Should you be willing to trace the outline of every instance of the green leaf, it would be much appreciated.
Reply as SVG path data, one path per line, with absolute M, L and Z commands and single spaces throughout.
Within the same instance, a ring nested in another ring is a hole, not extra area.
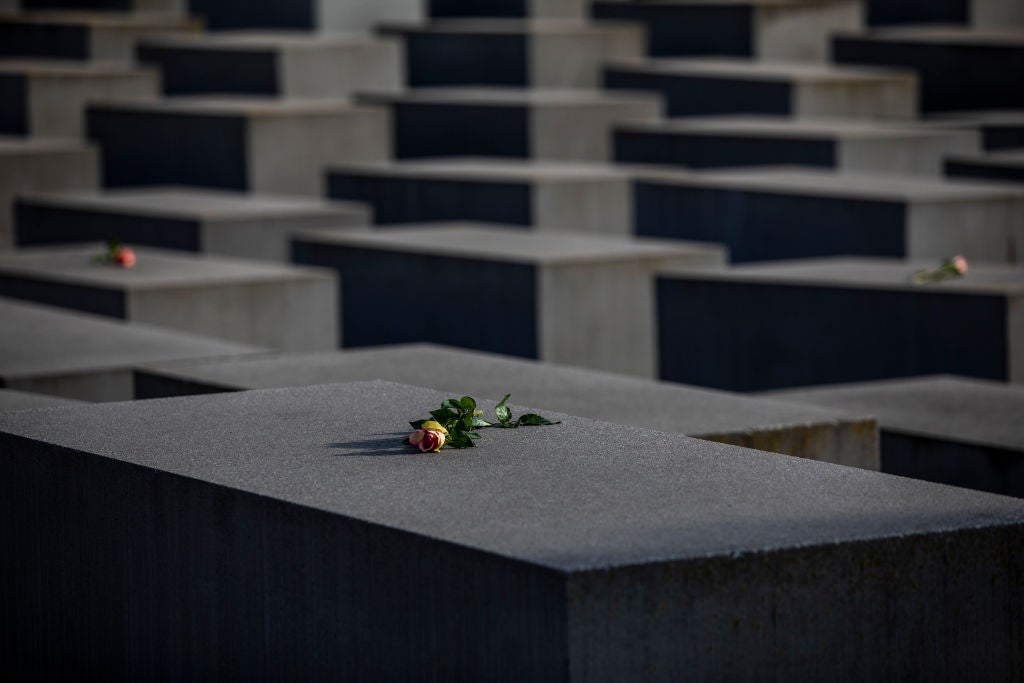
M 477 447 L 471 438 L 465 433 L 460 432 L 452 435 L 447 443 L 453 448 L 457 449 Z
M 476 428 L 480 428 L 489 427 L 493 424 L 489 422 L 478 417 L 474 417 L 473 420 L 472 427 Z
M 475 432 L 466 432 L 467 436 L 473 439 L 477 439 L 481 438 L 479 433 Z
M 536 426 L 560 424 L 560 422 L 555 422 L 541 416 L 541 415 L 529 413 L 521 416 L 516 423 L 519 426 Z
M 462 415 L 459 419 L 459 422 L 461 427 L 466 430 L 472 429 L 474 425 L 474 416 L 470 413 Z
M 442 409 L 448 409 L 452 411 L 457 413 L 461 411 L 461 407 L 459 399 L 447 399 L 441 404 Z
M 475 400 L 469 396 L 464 396 L 460 401 L 461 409 L 472 414 L 475 410 L 477 405 Z
M 501 401 L 497 405 L 495 408 L 495 413 L 502 426 L 507 427 L 511 420 L 511 410 L 505 405 L 506 401 L 510 398 L 511 394 L 506 394 Z
M 446 408 L 442 408 L 430 412 L 430 415 L 438 422 L 443 424 L 458 417 L 458 413 Z
M 423 423 L 427 421 L 428 420 L 422 419 L 420 420 L 416 420 L 409 423 L 412 427 L 414 429 L 419 429 L 422 427 Z

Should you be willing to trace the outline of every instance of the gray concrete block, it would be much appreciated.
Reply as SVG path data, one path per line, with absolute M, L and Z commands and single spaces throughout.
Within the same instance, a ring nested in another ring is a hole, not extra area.
M 103 241 L 114 237 L 126 243 L 252 259 L 286 262 L 290 259 L 290 237 L 297 231 L 310 228 L 338 228 L 366 226 L 372 223 L 372 212 L 366 205 L 349 202 L 326 202 L 319 199 L 237 193 L 185 187 L 148 187 L 137 189 L 19 195 L 16 205 L 15 241 L 19 246 Z
M 595 419 L 682 434 L 713 441 L 869 469 L 878 469 L 878 432 L 869 410 L 843 411 L 798 407 L 785 403 L 571 367 L 426 344 L 326 352 L 261 354 L 221 360 L 152 363 L 136 370 L 136 398 L 152 398 L 251 389 L 275 388 L 378 379 L 401 381 L 445 391 L 498 399 L 510 392 L 519 403 Z
M 96 147 L 72 140 L 11 138 L 0 136 L 0 250 L 10 246 L 13 239 L 13 206 L 15 198 L 20 193 L 94 188 L 98 185 L 99 157 Z
M 364 346 L 417 341 L 427 341 L 649 377 L 655 374 L 652 274 L 658 268 L 672 264 L 714 268 L 724 262 L 723 250 L 716 245 L 695 245 L 553 233 L 533 233 L 490 226 L 439 224 L 390 229 L 371 233 L 307 231 L 293 240 L 293 261 L 337 269 L 340 275 L 342 336 L 347 346 Z M 449 311 L 443 303 L 450 295 L 465 303 Z M 435 304 L 445 309 L 437 315 L 427 313 Z
M 650 93 L 610 93 L 592 90 L 575 90 L 463 87 L 459 88 L 420 88 L 400 94 L 366 94 L 359 99 L 372 104 L 387 105 L 392 113 L 395 156 L 399 158 L 457 156 L 482 156 L 571 160 L 606 161 L 610 159 L 611 128 L 616 123 L 631 120 L 650 120 L 658 118 L 662 112 L 660 96 Z
M 828 120 L 805 120 L 770 117 L 719 116 L 621 124 L 614 131 L 615 159 L 620 162 L 650 163 L 699 168 L 787 165 L 815 166 L 853 172 L 941 176 L 947 154 L 975 154 L 980 148 L 979 133 L 972 131 L 959 131 L 864 121 Z
M 137 52 L 139 60 L 159 68 L 163 76 L 164 93 L 170 95 L 197 94 L 246 94 L 285 97 L 343 98 L 362 88 L 399 90 L 406 83 L 401 46 L 398 41 L 359 34 L 315 34 L 281 31 L 228 31 L 215 33 L 158 36 L 141 40 Z
M 775 392 L 768 394 L 771 398 L 819 408 L 853 411 L 877 416 L 882 433 L 882 470 L 890 473 L 1024 498 L 1024 425 L 1020 422 L 1024 411 L 1024 387 L 950 376 L 933 376 Z
M 4 134 L 80 138 L 83 134 L 86 103 L 91 100 L 111 98 L 153 100 L 159 95 L 159 73 L 153 70 L 115 64 L 49 60 L 25 60 L 3 59 L 0 63 L 0 92 L 5 93 L 0 99 L 0 131 Z
M 604 87 L 616 89 L 657 91 L 665 97 L 668 115 L 673 116 L 732 114 L 759 114 L 808 118 L 825 117 L 848 118 L 887 118 L 910 119 L 916 115 L 918 108 L 918 85 L 913 71 L 791 62 L 764 62 L 749 60 L 714 58 L 686 58 L 682 59 L 656 59 L 612 62 L 605 68 Z
M 866 0 L 866 17 L 869 25 L 876 26 L 903 24 L 957 24 L 968 25 L 979 28 L 1002 28 L 1015 25 L 1024 25 L 1024 5 L 1017 0 L 904 0 L 898 3 L 887 0 Z
M 1024 501 L 564 415 L 556 427 L 489 431 L 478 450 L 422 455 L 400 445 L 409 419 L 443 400 L 445 394 L 381 381 L 11 413 L 0 416 L 0 542 L 18 562 L 2 563 L 0 633 L 10 652 L 4 667 L 16 675 L 127 677 L 149 671 L 152 678 L 339 679 L 668 681 L 684 679 L 894 679 L 911 670 L 928 679 L 981 677 L 990 681 L 1017 681 L 1024 673 L 1024 550 Z M 24 590 L 43 580 L 48 590 Z
M 1003 263 L 1024 261 L 1024 191 L 1005 184 L 960 181 L 877 174 L 836 173 L 825 170 L 764 169 L 722 170 L 697 175 L 671 171 L 639 171 L 634 192 L 637 235 L 700 240 L 726 244 L 735 262 L 845 255 L 862 255 L 939 260 L 960 253 L 973 260 Z
M 291 0 L 284 2 L 277 0 L 246 0 L 242 2 L 219 0 L 188 0 L 192 12 L 203 17 L 207 26 L 213 30 L 236 29 L 286 29 L 308 31 L 368 31 L 381 21 L 398 20 L 420 20 L 426 15 L 428 0 Z
M 0 411 L 22 410 L 75 405 L 79 405 L 83 402 L 70 399 L 25 392 L 8 389 L 0 389 Z
M 0 12 L 0 57 L 36 57 L 52 59 L 132 62 L 135 58 L 135 41 L 144 36 L 172 32 L 194 32 L 200 30 L 201 23 L 170 12 L 47 11 L 43 12 Z
M 945 165 L 945 174 L 949 177 L 988 181 L 1002 181 L 1020 183 L 1024 183 L 1024 150 L 993 152 L 982 155 L 952 155 L 947 158 Z
M 920 121 L 918 125 L 959 130 L 970 130 L 979 132 L 982 139 L 982 145 L 985 150 L 998 150 L 1024 148 L 1024 110 L 996 110 L 992 111 L 966 111 L 938 113 Z
M 115 102 L 91 105 L 88 110 L 88 134 L 103 147 L 103 174 L 105 186 L 177 184 L 274 193 L 323 196 L 323 169 L 327 164 L 390 158 L 390 124 L 387 109 L 358 106 L 342 100 L 284 100 L 250 97 L 182 97 L 151 103 Z
M 36 247 L 0 254 L 0 295 L 218 338 L 277 349 L 312 350 L 338 347 L 338 298 L 336 278 L 329 271 L 213 257 L 193 256 L 150 248 L 134 248 L 138 261 L 129 269 L 93 261 L 105 248 L 98 243 L 52 247 Z
M 642 27 L 627 23 L 621 24 L 557 19 L 535 20 L 509 19 L 443 19 L 420 24 L 387 24 L 378 28 L 383 34 L 401 38 L 404 44 L 409 87 L 424 87 L 467 85 L 484 85 L 518 87 L 577 88 L 596 88 L 601 86 L 601 66 L 609 59 L 639 59 L 645 52 L 645 33 Z
M 737 391 L 749 391 L 944 373 L 1007 381 L 1024 381 L 1024 268 L 972 263 L 968 277 L 920 286 L 909 283 L 913 272 L 938 265 L 936 261 L 836 258 L 744 266 L 716 272 L 670 273 L 658 279 L 659 356 L 662 379 Z
M 628 174 L 606 164 L 572 163 L 507 159 L 437 159 L 334 166 L 328 170 L 328 197 L 368 203 L 378 223 L 412 223 L 451 220 L 470 220 L 530 226 L 537 231 L 571 231 L 610 235 L 632 235 L 632 183 Z
M 718 0 L 712 3 L 705 0 L 658 0 L 654 2 L 634 2 L 630 0 L 597 0 L 593 5 L 592 13 L 595 18 L 638 21 L 643 22 L 649 31 L 648 53 L 654 56 L 722 55 L 786 61 L 827 61 L 829 36 L 836 30 L 857 30 L 863 26 L 862 10 L 860 0 Z
M 921 91 L 921 107 L 924 112 L 1018 108 L 1024 107 L 1024 90 L 1018 86 L 1024 79 L 1024 33 L 1003 28 L 999 30 L 974 30 L 955 27 L 938 27 L 919 26 L 907 28 L 877 29 L 866 34 L 839 34 L 833 38 L 832 59 L 843 64 L 894 67 L 914 70 L 918 75 Z
M 0 327 L 0 386 L 11 389 L 89 401 L 126 401 L 133 399 L 132 367 L 145 362 L 249 353 L 266 350 L 258 347 L 217 340 L 146 325 L 130 323 L 0 297 L 0 318 L 5 322 Z
M 431 0 L 428 12 L 434 19 L 455 18 L 533 18 L 537 19 L 556 18 L 560 19 L 571 18 L 579 19 L 587 15 L 588 5 L 587 0 L 490 0 L 484 4 L 473 0 Z
M 133 10 L 144 11 L 181 12 L 186 8 L 187 0 L 0 0 L 0 7 L 20 8 L 27 10 L 56 10 L 63 9 L 117 11 L 128 11 Z

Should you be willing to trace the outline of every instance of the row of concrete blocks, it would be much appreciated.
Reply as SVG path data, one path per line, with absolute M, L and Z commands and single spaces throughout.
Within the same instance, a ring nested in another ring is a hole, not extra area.
M 1024 673 L 1024 504 L 1018 499 L 773 454 L 673 434 L 543 411 L 561 423 L 552 427 L 486 430 L 479 449 L 424 455 L 400 445 L 408 421 L 439 404 L 448 393 L 378 381 L 85 406 L 58 407 L 0 413 L 0 542 L 13 560 L 0 565 L 0 635 L 7 670 L 18 677 L 205 678 L 212 674 L 256 680 L 334 677 L 382 680 L 678 680 L 687 678 L 860 680 L 900 678 L 908 671 L 936 680 L 1018 681 Z M 495 402 L 478 402 L 489 414 Z

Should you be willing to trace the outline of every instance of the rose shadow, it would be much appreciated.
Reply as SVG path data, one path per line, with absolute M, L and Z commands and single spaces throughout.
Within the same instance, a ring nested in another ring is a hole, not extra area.
M 401 443 L 404 438 L 408 436 L 408 432 L 395 432 L 383 434 L 376 438 L 368 438 L 328 443 L 323 446 L 327 449 L 342 449 L 338 452 L 332 453 L 334 457 L 400 456 L 417 454 L 419 451 Z

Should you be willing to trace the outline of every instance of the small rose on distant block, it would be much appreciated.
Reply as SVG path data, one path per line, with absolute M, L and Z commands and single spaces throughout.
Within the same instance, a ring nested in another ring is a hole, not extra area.
M 137 259 L 135 253 L 130 247 L 126 247 L 116 240 L 107 241 L 106 247 L 106 251 L 95 259 L 97 263 L 101 263 L 113 265 L 125 268 L 131 268 L 135 266 Z
M 482 419 L 483 411 L 477 409 L 477 402 L 471 397 L 465 396 L 460 399 L 446 399 L 438 410 L 430 411 L 431 418 L 409 422 L 414 430 L 403 442 L 424 452 L 438 452 L 443 448 L 460 449 L 477 447 L 475 441 L 481 438 L 478 430 L 486 428 L 515 428 L 526 426 L 556 425 L 561 424 L 534 413 L 526 413 L 513 421 L 511 409 L 505 404 L 511 395 L 507 394 L 495 408 L 496 423 Z
M 966 258 L 961 255 L 957 255 L 950 258 L 944 259 L 938 268 L 921 270 L 914 273 L 911 279 L 912 284 L 917 285 L 922 285 L 950 279 L 965 277 L 968 272 L 968 263 Z

